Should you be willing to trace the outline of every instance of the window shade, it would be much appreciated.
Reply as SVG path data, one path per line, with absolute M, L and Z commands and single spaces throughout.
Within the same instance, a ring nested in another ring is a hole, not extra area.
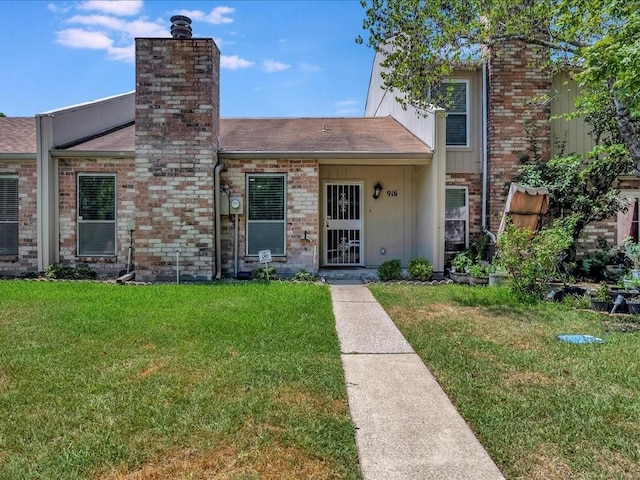
M 78 255 L 88 255 L 92 256 L 115 255 L 116 226 L 115 222 L 116 200 L 116 179 L 114 175 L 79 175 L 78 180 L 78 229 L 77 233 Z
M 247 255 L 257 255 L 260 250 L 271 250 L 272 255 L 284 255 L 286 241 L 285 234 L 286 230 L 285 211 L 286 206 L 285 175 L 251 175 L 247 176 L 248 184 L 247 247 Z
M 18 216 L 19 212 L 18 195 L 18 179 L 13 177 L 0 177 L 0 255 L 18 255 Z

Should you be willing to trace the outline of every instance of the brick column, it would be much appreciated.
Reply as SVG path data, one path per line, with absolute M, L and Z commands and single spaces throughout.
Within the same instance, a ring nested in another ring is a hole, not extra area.
M 178 250 L 181 274 L 186 278 L 211 279 L 214 269 L 214 169 L 217 159 L 219 128 L 219 51 L 212 39 L 136 38 L 136 109 L 135 120 L 136 224 L 134 244 L 135 252 L 136 278 L 145 281 L 176 280 L 176 250 Z
M 538 151 L 544 160 L 549 160 L 551 150 L 550 103 L 547 99 L 552 90 L 551 73 L 541 65 L 548 54 L 536 47 L 517 42 L 507 42 L 490 51 L 488 67 L 489 76 L 488 99 L 488 228 L 495 233 L 499 226 L 501 215 L 504 210 L 508 186 L 517 175 L 521 155 L 526 154 L 531 155 L 531 135 L 535 135 Z

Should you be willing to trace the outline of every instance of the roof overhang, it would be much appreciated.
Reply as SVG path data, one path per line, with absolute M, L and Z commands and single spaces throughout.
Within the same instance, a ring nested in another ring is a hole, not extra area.
M 51 157 L 56 158 L 135 158 L 135 152 L 131 151 L 100 151 L 92 150 L 88 151 L 78 150 L 56 149 L 50 151 Z
M 433 153 L 418 153 L 414 152 L 408 153 L 362 152 L 310 152 L 306 151 L 292 152 L 245 151 L 220 151 L 219 156 L 224 159 L 234 160 L 235 159 L 306 159 L 317 160 L 319 164 L 341 164 L 347 161 L 351 164 L 362 165 L 426 165 L 431 163 L 433 157 Z
M 31 160 L 36 161 L 36 153 L 0 153 L 0 160 L 26 161 Z

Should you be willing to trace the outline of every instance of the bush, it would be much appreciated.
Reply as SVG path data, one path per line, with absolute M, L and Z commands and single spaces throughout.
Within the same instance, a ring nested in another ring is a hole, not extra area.
M 563 220 L 556 220 L 551 227 L 535 232 L 530 228 L 522 228 L 509 223 L 498 238 L 497 245 L 500 261 L 511 276 L 510 286 L 516 293 L 541 297 L 546 293 L 547 286 L 558 274 L 558 269 L 562 261 L 563 253 L 573 242 L 572 234 L 575 217 L 569 217 Z
M 401 263 L 399 259 L 394 259 L 382 263 L 378 269 L 378 276 L 381 281 L 386 281 L 397 280 L 402 278 L 402 270 Z
M 454 268 L 456 272 L 461 273 L 465 273 L 468 267 L 473 263 L 472 259 L 468 256 L 466 252 L 461 252 L 456 255 L 453 259 L 451 263 L 452 267 Z
M 433 267 L 431 263 L 425 258 L 420 257 L 410 258 L 408 265 L 408 272 L 411 278 L 415 280 L 422 281 L 426 281 L 430 280 L 433 274 Z
M 265 267 L 258 268 L 252 272 L 252 278 L 258 280 L 266 280 L 266 281 L 279 279 L 277 273 L 274 267 L 269 266 Z
M 303 269 L 295 274 L 292 278 L 293 281 L 302 282 L 314 282 L 315 280 L 315 275 Z
M 59 263 L 49 265 L 45 269 L 45 277 L 51 279 L 66 279 L 91 280 L 97 278 L 97 273 L 87 266 L 75 268 L 71 266 Z

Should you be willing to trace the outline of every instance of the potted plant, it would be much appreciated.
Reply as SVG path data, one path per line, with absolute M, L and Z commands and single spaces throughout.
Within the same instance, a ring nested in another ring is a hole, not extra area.
M 640 314 L 640 296 L 638 295 L 633 296 L 633 297 L 626 299 L 626 303 L 628 310 L 630 314 L 636 315 Z
M 489 275 L 487 266 L 481 262 L 477 262 L 468 267 L 469 283 L 472 285 L 484 285 L 488 284 L 489 279 Z
M 471 259 L 464 253 L 458 253 L 453 259 L 451 263 L 451 269 L 449 273 L 450 278 L 456 283 L 468 283 L 468 278 L 467 269 L 472 263 Z
M 508 277 L 506 270 L 498 258 L 494 258 L 491 264 L 487 266 L 489 282 L 487 283 L 491 286 L 501 286 Z
M 607 312 L 611 311 L 612 307 L 612 303 L 609 288 L 605 282 L 601 282 L 596 292 L 595 296 L 592 297 L 591 302 L 591 309 L 598 311 Z

